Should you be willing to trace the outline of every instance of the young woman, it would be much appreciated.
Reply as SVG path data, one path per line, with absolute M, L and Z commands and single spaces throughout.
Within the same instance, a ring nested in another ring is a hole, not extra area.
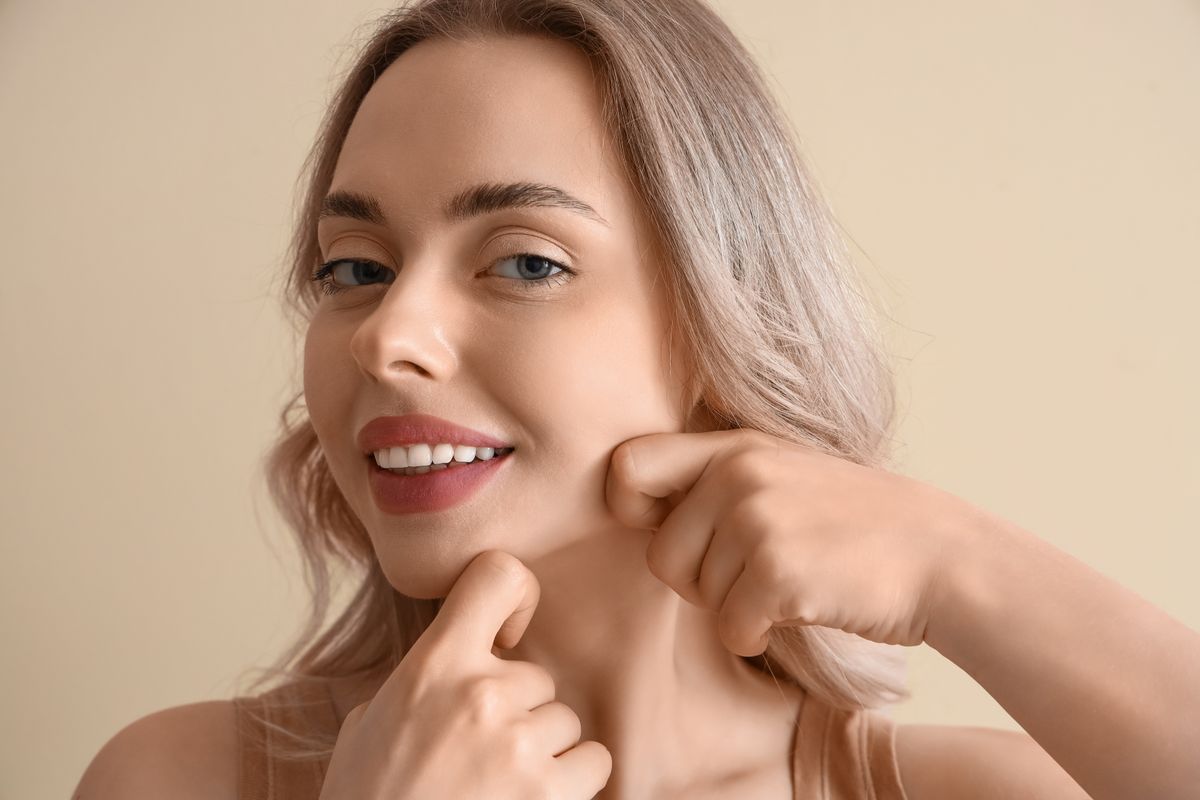
M 357 800 L 413 798 L 1035 798 L 1185 798 L 1200 784 L 1200 637 L 1150 604 L 1021 528 L 941 490 L 888 471 L 893 381 L 860 284 L 756 66 L 717 16 L 695 0 L 430 0 L 385 16 L 334 99 L 312 156 L 286 293 L 305 327 L 304 380 L 269 462 L 275 495 L 307 558 L 317 609 L 308 632 L 250 692 L 227 702 L 196 703 L 146 716 L 114 737 L 85 773 L 76 796 Z M 926 642 L 969 673 L 1029 732 L 893 723 L 884 707 L 906 696 L 901 648 Z M 358 591 L 338 621 L 320 633 L 334 567 L 349 564 Z

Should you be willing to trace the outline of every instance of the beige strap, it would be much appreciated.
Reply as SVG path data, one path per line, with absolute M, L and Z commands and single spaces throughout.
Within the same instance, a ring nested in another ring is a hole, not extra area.
M 895 722 L 884 714 L 868 710 L 849 711 L 834 708 L 810 695 L 805 696 L 801 711 L 794 758 L 794 800 L 906 800 L 900 780 L 894 745 Z
M 270 727 L 265 721 L 288 730 L 312 734 L 322 730 L 336 737 L 337 727 L 336 714 L 327 684 L 314 682 L 306 684 L 288 684 L 254 697 L 239 697 L 234 699 L 238 741 L 238 800 L 316 800 L 319 796 L 329 758 L 298 761 L 277 758 L 277 751 L 286 735 Z
M 864 738 L 864 758 L 868 766 L 868 772 L 873 793 L 867 796 L 883 800 L 907 800 L 900 777 L 898 760 L 895 748 L 896 723 L 889 717 L 881 713 L 869 713 L 864 716 L 866 723 L 866 730 Z

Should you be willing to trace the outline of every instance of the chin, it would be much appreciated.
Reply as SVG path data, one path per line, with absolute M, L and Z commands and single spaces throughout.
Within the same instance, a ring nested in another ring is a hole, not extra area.
M 455 527 L 444 523 L 423 524 L 410 519 L 403 522 L 382 523 L 384 530 L 370 530 L 376 557 L 387 580 L 396 591 L 415 599 L 431 599 L 445 597 L 468 565 L 479 553 L 493 549 L 503 550 L 525 561 L 521 546 L 513 542 L 511 534 L 504 534 L 504 525 L 491 526 L 478 522 Z

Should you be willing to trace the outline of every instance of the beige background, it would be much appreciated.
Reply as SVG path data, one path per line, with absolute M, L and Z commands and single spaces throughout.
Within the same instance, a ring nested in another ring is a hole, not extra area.
M 0 4 L 0 222 L 4 275 L 0 290 L 0 359 L 3 368 L 0 595 L 5 657 L 0 660 L 0 796 L 65 798 L 97 748 L 123 725 L 158 708 L 233 694 L 242 669 L 267 661 L 296 629 L 306 600 L 288 541 L 264 497 L 256 470 L 293 371 L 294 348 L 274 301 L 296 177 L 336 70 L 349 64 L 356 28 L 386 6 L 350 0 L 317 3 L 12 0 Z M 1193 628 L 1200 628 L 1200 600 L 1194 577 L 1200 529 L 1200 324 L 1193 308 L 1200 294 L 1200 4 L 1182 1 L 806 2 L 728 0 L 719 8 L 769 69 L 866 273 L 886 299 L 902 389 L 904 470 L 1008 517 L 1134 589 Z M 935 651 L 910 650 L 915 700 L 896 709 L 898 720 L 1018 727 L 978 685 Z

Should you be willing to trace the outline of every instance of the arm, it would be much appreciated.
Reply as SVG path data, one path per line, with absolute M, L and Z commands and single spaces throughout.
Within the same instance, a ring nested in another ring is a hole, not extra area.
M 1200 636 L 1135 593 L 1011 522 L 974 508 L 937 591 L 924 641 L 974 678 L 1095 800 L 1146 798 L 1182 800 L 1200 795 Z
M 1071 776 L 1067 773 L 1025 732 L 974 726 L 908 724 L 896 726 L 895 748 L 902 786 L 908 800 L 1092 800 Z

